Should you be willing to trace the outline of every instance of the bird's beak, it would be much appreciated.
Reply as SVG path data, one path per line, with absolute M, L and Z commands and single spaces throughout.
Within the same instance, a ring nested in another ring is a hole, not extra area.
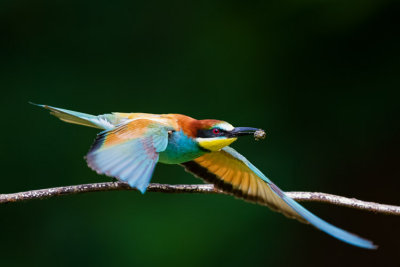
M 247 135 L 253 135 L 256 131 L 260 130 L 260 129 L 248 127 L 236 127 L 231 131 L 229 132 L 231 137 L 235 137 Z

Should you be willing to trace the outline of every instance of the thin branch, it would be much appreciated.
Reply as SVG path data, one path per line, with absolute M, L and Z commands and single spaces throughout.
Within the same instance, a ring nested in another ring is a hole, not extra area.
M 0 204 L 26 201 L 27 200 L 51 198 L 52 197 L 70 195 L 90 192 L 109 191 L 136 190 L 131 188 L 128 184 L 120 182 L 107 182 L 103 183 L 98 183 L 69 186 L 51 188 L 8 194 L 0 194 Z M 381 213 L 391 215 L 400 215 L 400 206 L 396 206 L 363 201 L 352 198 L 348 198 L 340 196 L 325 193 L 309 192 L 285 192 L 288 196 L 300 202 L 320 202 L 357 209 L 364 210 L 377 213 Z M 225 193 L 215 188 L 212 184 L 180 185 L 157 184 L 153 182 L 147 189 L 148 192 L 177 193 L 191 193 L 214 194 L 223 194 Z

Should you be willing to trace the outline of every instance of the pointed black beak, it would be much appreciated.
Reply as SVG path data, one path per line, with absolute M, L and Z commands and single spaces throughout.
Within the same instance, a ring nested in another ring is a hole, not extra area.
M 261 130 L 261 131 L 263 130 L 255 128 L 247 127 L 236 127 L 231 131 L 229 132 L 232 137 L 235 137 L 247 135 L 252 135 L 257 131 Z

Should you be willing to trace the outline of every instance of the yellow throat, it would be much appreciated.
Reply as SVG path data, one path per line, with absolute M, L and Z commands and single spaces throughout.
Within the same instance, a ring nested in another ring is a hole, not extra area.
M 226 138 L 217 137 L 213 138 L 198 138 L 196 139 L 198 143 L 202 148 L 212 151 L 218 151 L 224 147 L 226 147 L 238 139 L 236 138 Z

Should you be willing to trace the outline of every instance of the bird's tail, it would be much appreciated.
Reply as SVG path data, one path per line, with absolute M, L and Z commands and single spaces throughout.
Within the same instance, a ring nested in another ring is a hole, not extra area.
M 39 106 L 44 108 L 50 110 L 50 114 L 51 114 L 57 117 L 61 120 L 66 122 L 85 126 L 102 129 L 108 130 L 109 129 L 114 128 L 115 125 L 119 123 L 118 118 L 113 114 L 106 114 L 97 116 L 68 110 L 54 107 L 46 105 L 37 104 L 30 102 L 31 104 Z

